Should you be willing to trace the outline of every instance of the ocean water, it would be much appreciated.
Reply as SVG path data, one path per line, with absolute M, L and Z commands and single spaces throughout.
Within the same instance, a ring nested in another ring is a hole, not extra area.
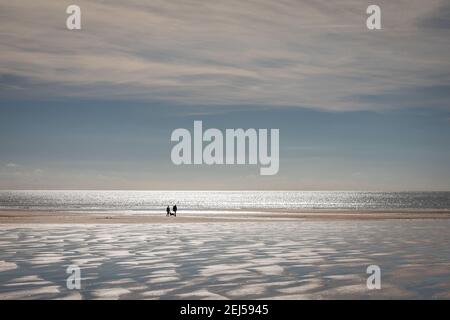
M 85 212 L 124 212 L 141 213 L 164 212 L 167 205 L 177 204 L 178 208 L 184 212 L 208 211 L 212 212 L 222 212 L 238 210 L 303 210 L 320 209 L 343 210 L 373 210 L 420 209 L 450 209 L 450 192 L 353 192 L 349 191 L 319 192 L 285 191 L 0 191 L 0 209 L 68 211 Z

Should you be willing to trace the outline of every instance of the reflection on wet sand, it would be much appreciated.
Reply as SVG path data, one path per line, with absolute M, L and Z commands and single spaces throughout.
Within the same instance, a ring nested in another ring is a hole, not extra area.
M 12 225 L 2 225 L 0 229 L 0 299 L 247 299 L 268 298 L 272 299 L 411 298 L 450 298 L 450 220 L 424 220 L 338 221 L 313 221 L 158 224 Z M 368 290 L 366 286 L 366 267 L 372 264 L 380 266 L 382 271 L 382 290 Z M 66 289 L 66 267 L 77 264 L 81 269 L 81 290 Z

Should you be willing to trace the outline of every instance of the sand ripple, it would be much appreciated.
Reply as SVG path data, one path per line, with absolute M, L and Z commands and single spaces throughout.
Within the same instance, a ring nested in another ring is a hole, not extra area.
M 409 298 L 437 298 L 448 299 L 450 295 L 450 220 L 388 220 L 384 221 L 313 221 L 178 224 L 26 225 L 0 225 L 0 299 L 237 299 L 249 299 L 270 298 L 274 299 Z M 368 290 L 366 286 L 366 267 L 372 263 L 382 268 L 382 290 Z M 67 266 L 76 264 L 81 268 L 81 290 L 70 290 L 66 288 Z

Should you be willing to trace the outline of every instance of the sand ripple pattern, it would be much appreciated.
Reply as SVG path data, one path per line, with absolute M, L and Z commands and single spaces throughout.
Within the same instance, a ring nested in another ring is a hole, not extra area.
M 235 223 L 154 224 L 132 225 L 123 224 L 101 225 L 43 225 L 29 226 L 0 225 L 0 299 L 257 299 L 261 298 L 282 299 L 401 298 L 450 299 L 450 222 L 446 220 L 390 220 L 386 221 L 315 221 Z M 366 286 L 366 267 L 373 263 L 382 268 L 382 290 L 368 290 Z M 81 267 L 81 290 L 66 289 L 66 267 L 74 264 Z

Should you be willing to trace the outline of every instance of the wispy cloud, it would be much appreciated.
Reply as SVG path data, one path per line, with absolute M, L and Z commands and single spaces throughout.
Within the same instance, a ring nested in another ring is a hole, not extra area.
M 442 6 L 442 2 L 435 0 L 381 1 L 383 31 L 368 31 L 365 26 L 367 1 L 349 0 L 333 2 L 323 0 L 285 1 L 231 1 L 155 0 L 150 2 L 138 1 L 76 1 L 82 8 L 82 31 L 65 30 L 65 2 L 45 0 L 5 2 L 0 4 L 2 35 L 0 42 L 0 95 L 4 98 L 57 98 L 66 97 L 158 101 L 194 105 L 232 105 L 299 106 L 338 111 L 416 106 L 442 106 L 442 96 L 435 100 L 434 94 L 416 95 L 417 89 L 450 86 L 449 30 L 446 26 L 446 14 L 438 19 L 438 25 L 427 22 Z M 430 26 L 440 28 L 438 34 Z
M 420 25 L 425 28 L 448 30 L 450 29 L 450 3 L 447 1 L 442 1 L 442 3 L 431 12 L 420 20 Z
M 7 163 L 5 166 L 5 167 L 10 168 L 15 168 L 19 167 L 19 165 L 14 163 Z

